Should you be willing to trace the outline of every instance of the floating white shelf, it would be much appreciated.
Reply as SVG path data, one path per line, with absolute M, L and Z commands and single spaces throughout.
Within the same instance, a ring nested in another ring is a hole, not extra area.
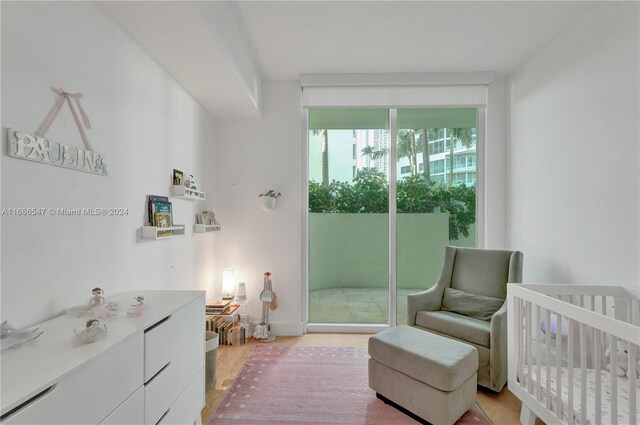
M 221 225 L 219 224 L 214 225 L 198 224 L 194 224 L 194 233 L 206 233 L 216 231 L 220 231 L 221 229 Z
M 190 189 L 182 185 L 172 185 L 172 195 L 176 197 L 181 197 L 186 199 L 199 200 L 204 200 L 206 199 L 204 191 L 194 190 L 195 189 Z
M 154 240 L 167 239 L 177 235 L 184 235 L 185 231 L 185 225 L 175 225 L 171 227 L 168 227 L 143 226 L 141 229 L 141 235 L 143 239 L 152 239 Z M 159 233 L 168 232 L 166 231 L 171 231 L 171 234 L 166 236 L 159 235 Z

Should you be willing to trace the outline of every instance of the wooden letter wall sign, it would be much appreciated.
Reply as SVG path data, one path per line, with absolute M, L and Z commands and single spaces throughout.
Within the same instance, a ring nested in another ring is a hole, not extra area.
M 108 174 L 108 160 L 94 151 L 73 146 L 66 145 L 46 139 L 46 138 L 21 132 L 7 128 L 8 155 L 12 157 L 58 166 L 105 176 Z

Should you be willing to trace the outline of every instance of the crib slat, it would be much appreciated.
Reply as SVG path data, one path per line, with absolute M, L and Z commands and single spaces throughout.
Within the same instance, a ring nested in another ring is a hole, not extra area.
M 528 301 L 526 304 L 526 320 L 527 350 L 526 354 L 527 370 L 527 377 L 528 391 L 531 395 L 533 391 L 532 366 L 532 346 L 533 338 L 531 326 L 532 326 L 532 304 Z
M 616 352 L 617 343 L 618 339 L 615 335 L 611 335 L 611 371 L 610 375 L 611 381 L 611 417 L 610 424 L 618 424 L 618 416 L 617 393 L 617 372 L 618 364 Z
M 568 421 L 569 425 L 574 425 L 574 406 L 573 393 L 574 389 L 573 384 L 574 361 L 573 357 L 574 349 L 574 321 L 571 319 L 569 319 L 568 328 L 568 396 Z
M 538 401 L 542 401 L 541 378 L 541 340 L 542 336 L 541 327 L 541 309 L 539 305 L 536 305 L 536 321 L 537 325 L 536 328 L 537 344 L 536 365 L 537 397 L 536 397 Z
M 527 302 L 523 299 L 521 300 L 520 323 L 520 332 L 522 336 L 521 340 L 520 357 L 520 362 L 521 376 L 520 383 L 522 387 L 526 389 L 526 383 L 528 378 L 523 371 L 526 369 L 526 355 L 527 339 L 528 337 L 526 331 L 526 306 Z
M 586 369 L 587 365 L 587 349 L 586 338 L 587 328 L 585 324 L 580 324 L 580 339 L 581 353 L 580 357 L 581 379 L 581 407 L 580 411 L 581 415 L 581 424 L 587 424 L 587 373 Z
M 636 376 L 637 370 L 636 366 L 637 346 L 634 344 L 629 344 L 628 369 L 629 386 L 628 390 L 629 394 L 629 425 L 637 425 L 636 412 Z
M 558 313 L 556 313 L 556 332 L 555 336 L 556 346 L 556 416 L 562 421 L 562 388 L 561 384 L 562 378 L 561 374 L 562 348 L 562 316 Z
M 595 297 L 596 296 L 592 295 L 590 297 L 590 309 L 591 311 L 595 311 Z
M 602 418 L 601 375 L 601 332 L 595 328 L 593 329 L 594 335 L 594 351 L 595 373 L 595 423 L 599 424 L 603 423 Z
M 580 307 L 584 307 L 584 302 L 585 296 L 583 295 L 579 295 L 579 303 Z
M 551 334 L 550 327 L 551 317 L 551 313 L 549 309 L 545 309 L 546 311 L 546 334 L 545 336 L 546 356 L 546 405 L 547 409 L 551 410 L 552 407 L 551 402 L 551 388 L 550 384 L 551 378 L 551 351 L 550 347 L 551 343 Z
M 520 336 L 518 343 L 518 357 L 519 355 L 518 364 L 518 372 L 519 382 L 522 387 L 525 388 L 524 377 L 524 373 L 523 362 L 525 361 L 524 350 L 525 339 L 523 336 L 524 328 L 524 324 L 522 323 L 522 319 L 524 316 L 524 300 L 518 299 L 517 306 L 518 304 L 518 333 Z

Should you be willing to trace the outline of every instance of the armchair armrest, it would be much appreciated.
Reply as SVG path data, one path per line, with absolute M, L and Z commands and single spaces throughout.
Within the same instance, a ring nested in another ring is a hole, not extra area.
M 497 388 L 496 391 L 500 391 L 507 379 L 507 302 L 505 301 L 499 310 L 494 313 L 491 319 L 490 332 L 490 379 L 492 388 Z
M 413 294 L 407 295 L 407 325 L 415 325 L 417 311 L 438 311 L 441 307 L 443 294 L 445 285 L 438 283 L 426 291 Z

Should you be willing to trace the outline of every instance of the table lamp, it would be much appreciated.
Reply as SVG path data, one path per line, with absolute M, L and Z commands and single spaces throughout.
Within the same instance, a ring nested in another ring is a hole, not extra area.
M 234 295 L 235 288 L 234 275 L 234 268 L 224 268 L 222 276 L 222 296 L 223 300 L 229 300 L 233 299 Z

